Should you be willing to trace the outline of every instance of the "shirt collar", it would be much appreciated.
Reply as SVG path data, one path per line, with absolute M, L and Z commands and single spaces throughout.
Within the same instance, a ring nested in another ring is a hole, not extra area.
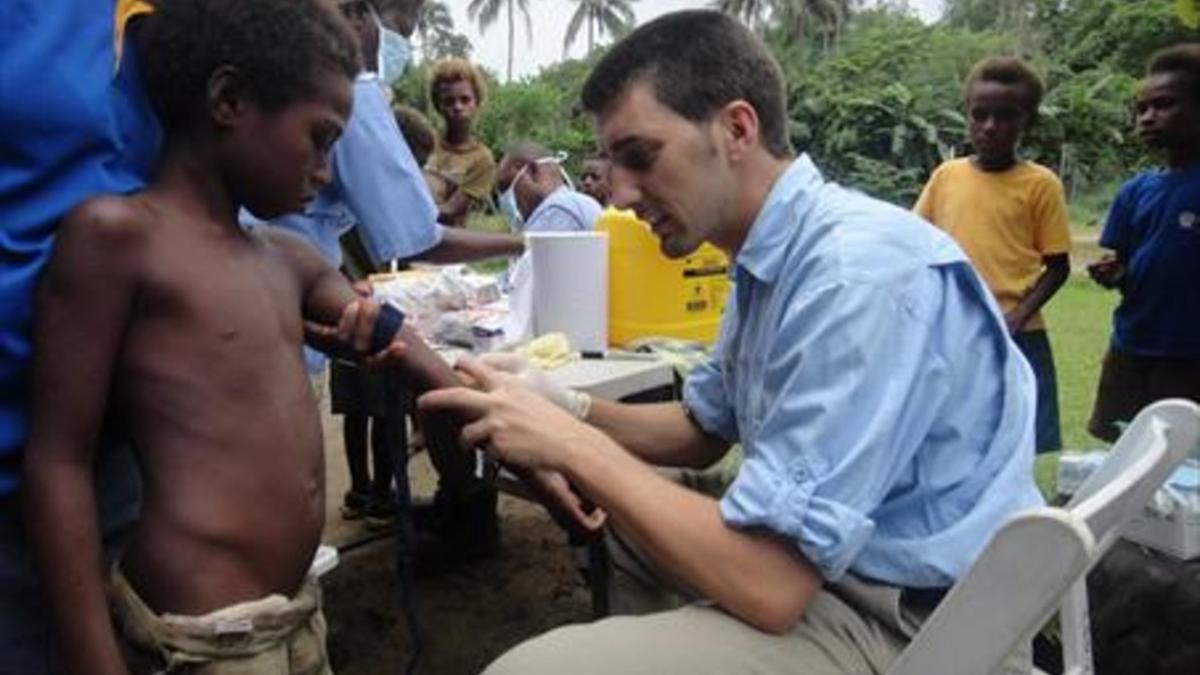
M 746 240 L 736 256 L 735 264 L 764 283 L 770 283 L 777 277 L 787 255 L 789 242 L 797 225 L 795 219 L 797 214 L 796 201 L 813 192 L 824 183 L 824 179 L 807 154 L 801 154 L 779 177 L 769 192 L 749 230 Z

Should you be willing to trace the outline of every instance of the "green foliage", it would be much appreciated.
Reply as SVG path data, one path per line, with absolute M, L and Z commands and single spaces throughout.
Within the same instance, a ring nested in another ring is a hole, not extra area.
M 1018 54 L 1032 62 L 1044 76 L 1048 87 L 1036 124 L 1023 139 L 1022 154 L 1059 171 L 1071 195 L 1095 200 L 1080 217 L 1091 222 L 1104 212 L 1104 192 L 1152 160 L 1131 133 L 1130 104 L 1148 56 L 1156 50 L 1179 41 L 1200 39 L 1200 33 L 1181 22 L 1177 0 L 947 0 L 947 19 L 929 26 L 904 11 L 904 2 L 875 2 L 871 9 L 849 10 L 865 4 L 843 0 L 715 0 L 713 4 L 741 18 L 761 33 L 781 63 L 788 84 L 789 132 L 796 149 L 810 152 L 831 179 L 903 205 L 912 204 L 932 169 L 947 158 L 970 152 L 963 112 L 963 83 L 973 63 L 990 54 Z M 498 154 L 513 141 L 528 139 L 571 153 L 570 170 L 595 147 L 589 118 L 574 113 L 582 83 L 602 48 L 583 60 L 562 62 L 518 83 L 490 83 L 491 98 L 478 123 L 476 132 Z M 518 14 L 527 0 L 471 0 L 479 22 L 506 20 L 509 6 Z M 396 87 L 398 98 L 425 110 L 423 68 L 414 68 Z M 622 4 L 611 0 L 581 0 L 578 7 Z
M 542 71 L 538 76 L 515 83 L 491 86 L 488 104 L 476 127 L 477 134 L 499 157 L 510 143 L 525 140 L 536 141 L 555 151 L 569 152 L 567 166 L 572 175 L 577 175 L 580 161 L 596 149 L 590 118 L 577 112 L 579 92 L 590 68 L 590 62 L 578 61 L 567 61 Z

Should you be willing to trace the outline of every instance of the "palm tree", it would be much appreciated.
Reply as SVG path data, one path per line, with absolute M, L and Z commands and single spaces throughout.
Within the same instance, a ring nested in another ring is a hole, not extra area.
M 430 0 L 422 5 L 417 19 L 416 30 L 421 40 L 422 49 L 426 59 L 430 59 L 429 47 L 446 36 L 454 33 L 454 24 L 452 15 L 445 2 L 438 0 Z
M 612 35 L 619 35 L 629 30 L 634 24 L 636 19 L 630 4 L 638 0 L 573 0 L 578 6 L 569 23 L 565 34 L 563 52 L 564 58 L 574 42 L 581 27 L 586 21 L 587 29 L 587 53 L 591 54 L 597 37 L 603 37 L 605 33 Z
M 714 0 L 711 6 L 716 9 L 742 19 L 748 26 L 757 29 L 762 27 L 768 15 L 772 13 L 779 0 Z
M 807 35 L 822 34 L 827 46 L 830 35 L 838 35 L 850 12 L 852 0 L 714 0 L 712 7 L 742 19 L 746 24 L 760 31 L 772 22 L 782 27 L 792 40 Z
M 513 55 L 515 34 L 514 9 L 519 10 L 525 21 L 527 37 L 527 42 L 531 45 L 532 33 L 531 20 L 528 8 L 528 0 L 472 0 L 468 6 L 468 17 L 478 22 L 481 32 L 485 31 L 496 21 L 502 8 L 507 8 L 508 36 L 508 46 L 506 80 L 511 82 L 512 76 Z

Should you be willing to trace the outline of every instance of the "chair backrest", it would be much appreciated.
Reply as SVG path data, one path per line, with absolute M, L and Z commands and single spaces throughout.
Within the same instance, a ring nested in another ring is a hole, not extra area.
M 1122 526 L 1141 508 L 1200 438 L 1200 407 L 1187 401 L 1167 400 L 1148 406 L 1127 429 L 1102 466 L 1084 484 L 1066 508 L 1038 508 L 1020 514 L 1001 527 L 972 566 L 956 584 L 889 671 L 887 675 L 988 675 L 1024 640 L 1031 639 L 1067 595 L 1064 607 L 1064 656 L 1069 673 L 1091 673 L 1091 667 L 1084 576 L 1116 539 Z

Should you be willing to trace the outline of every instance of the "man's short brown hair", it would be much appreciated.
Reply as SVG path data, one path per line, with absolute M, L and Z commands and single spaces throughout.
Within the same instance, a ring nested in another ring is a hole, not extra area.
M 759 120 L 761 143 L 775 158 L 791 157 L 792 149 L 787 132 L 787 113 L 781 68 L 762 41 L 737 20 L 722 12 L 713 10 L 687 10 L 664 15 L 639 27 L 611 48 L 596 66 L 584 85 L 581 97 L 584 110 L 597 115 L 623 96 L 632 84 L 645 80 L 651 82 L 657 100 L 677 114 L 695 123 L 708 120 L 728 103 L 742 99 L 753 107 Z

